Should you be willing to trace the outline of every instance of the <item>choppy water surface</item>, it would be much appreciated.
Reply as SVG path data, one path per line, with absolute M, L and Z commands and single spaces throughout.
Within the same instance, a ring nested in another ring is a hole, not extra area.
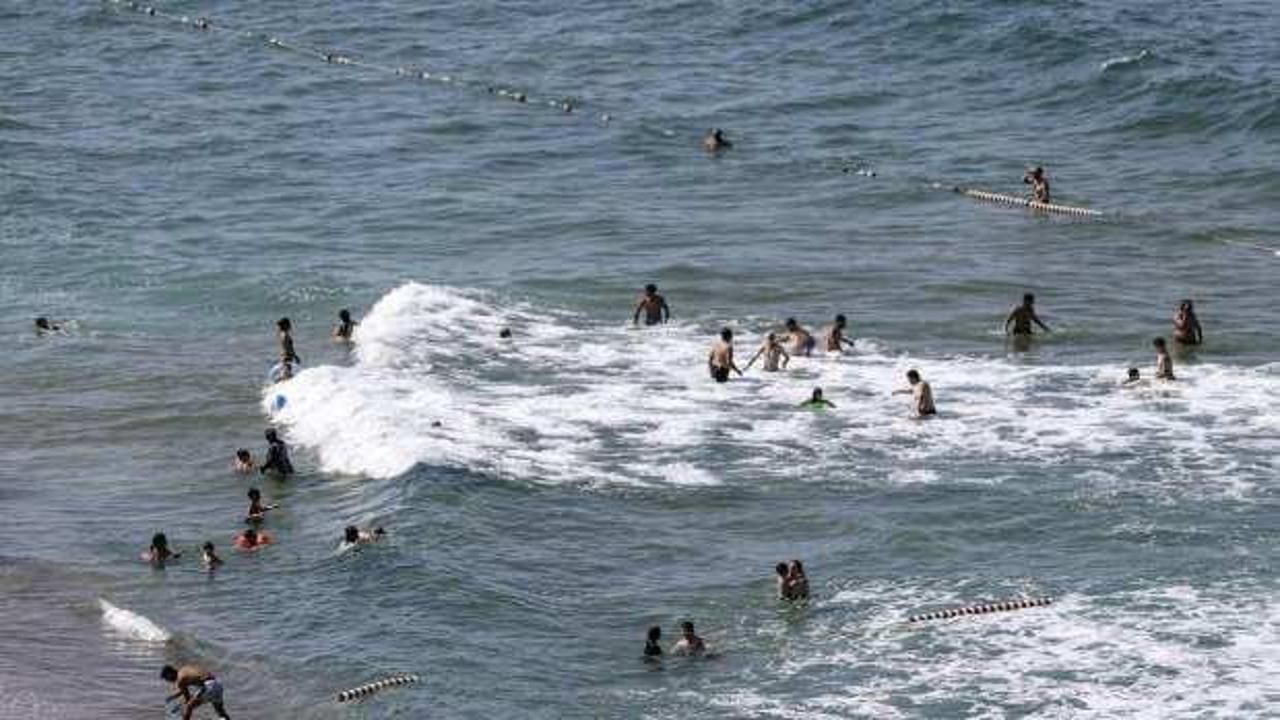
M 223 676 L 235 717 L 1275 717 L 1280 698 L 1277 591 L 1278 295 L 1280 196 L 1280 14 L 1272 4 L 1042 3 L 743 6 L 739 4 L 418 4 L 391 1 L 347 7 L 268 3 L 158 4 L 164 14 L 212 17 L 209 33 L 103 2 L 0 7 L 0 287 L 9 351 L 0 357 L 0 540 L 0 717 L 160 717 L 160 663 L 199 659 Z M 705 350 L 720 326 L 734 327 L 743 358 L 787 316 L 821 329 L 837 311 L 850 316 L 856 352 L 795 359 L 787 371 L 717 386 L 706 380 Z M 254 447 L 273 422 L 294 445 L 297 478 L 260 483 L 279 544 L 249 558 L 230 550 L 253 480 L 228 471 L 233 448 Z M 1119 388 L 1125 367 L 1153 368 L 1151 348 L 1181 297 L 1195 298 L 1209 342 L 1176 358 L 1179 383 Z M 1105 210 L 1103 220 L 1078 220 L 977 203 L 934 187 L 960 185 L 1018 193 L 1028 164 L 1048 167 L 1057 201 Z M 694 618 L 717 656 L 704 662 L 639 663 L 644 629 L 660 623 L 672 641 L 682 618 Z M 157 572 L 136 560 L 156 529 L 189 554 L 213 539 L 229 563 L 211 578 L 190 557 Z M 1051 607 L 913 626 L 911 613 L 1016 596 L 1055 596 Z M 1023 352 L 1004 343 L 1002 316 L 1029 289 L 1054 331 Z M 280 386 L 264 386 L 277 316 L 291 316 L 306 370 Z M 816 598 L 805 608 L 780 608 L 771 595 L 774 562 L 804 558 Z M 266 33 L 382 66 L 429 69 L 430 82 L 288 52 L 228 28 Z M 673 324 L 639 331 L 627 326 L 639 285 L 657 281 L 673 306 Z M 941 416 L 917 423 L 894 391 L 912 366 L 933 383 Z M 331 695 L 392 672 L 419 672 L 423 682 L 344 708 Z M 385 525 L 391 541 L 355 554 L 335 551 L 344 524 Z M 339 307 L 363 320 L 350 350 L 326 339 Z M 723 126 L 737 146 L 715 159 L 697 149 L 701 132 Z M 574 112 L 501 98 L 487 86 L 577 102 Z M 28 324 L 37 314 L 71 320 L 67 334 L 37 339 Z M 817 385 L 838 407 L 818 415 L 794 408 Z

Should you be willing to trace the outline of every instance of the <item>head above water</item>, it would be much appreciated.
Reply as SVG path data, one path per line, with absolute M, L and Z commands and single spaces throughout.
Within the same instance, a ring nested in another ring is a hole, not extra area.
M 918 371 L 914 369 L 909 369 L 906 374 L 906 377 L 909 383 L 913 384 L 920 383 L 921 377 Z
M 1135 381 L 1140 379 L 1140 373 L 1139 369 L 1135 367 L 1128 368 L 1128 380 Z
M 820 388 L 814 388 L 812 392 L 812 400 L 818 401 L 823 399 L 823 390 Z
M 788 573 L 788 568 L 787 563 L 783 562 L 778 562 L 775 567 L 775 571 L 778 576 L 785 577 Z
M 250 488 L 247 493 L 247 497 L 255 501 L 260 499 L 260 491 L 256 488 Z
M 277 322 L 277 327 L 280 331 L 285 332 L 291 332 L 291 320 L 287 317 L 281 317 Z
M 214 552 L 215 548 L 214 543 L 207 541 L 203 544 L 202 548 L 204 552 L 209 553 Z
M 680 625 L 682 632 L 685 636 L 692 636 L 694 633 L 694 625 L 692 621 L 687 620 L 680 622 Z
M 1166 347 L 1166 343 L 1164 337 L 1157 337 L 1152 342 L 1153 346 L 1159 350 L 1164 350 Z
M 804 569 L 802 564 L 799 559 L 793 559 L 790 563 L 789 569 L 793 574 L 803 576 L 804 574 Z
M 1193 301 L 1190 299 L 1183 299 L 1179 304 L 1180 309 L 1186 312 L 1190 312 L 1193 311 Z
M 351 323 L 351 317 L 348 309 L 343 309 L 339 311 L 338 316 L 341 321 L 345 323 Z
M 242 448 L 236 450 L 235 455 L 237 459 L 243 462 L 249 462 L 251 459 L 251 454 L 249 450 Z
M 158 532 L 153 535 L 151 543 L 151 548 L 159 550 L 160 549 L 167 549 L 167 538 L 164 532 Z
M 1038 179 L 1043 177 L 1044 172 L 1042 166 L 1037 166 L 1031 170 L 1031 174 L 1033 177 Z
M 277 431 L 273 428 L 269 428 L 264 431 L 264 436 L 267 441 L 271 443 L 277 442 L 278 438 Z
M 1035 297 L 1033 293 L 1025 293 L 1023 297 L 1023 305 L 1029 307 L 1033 305 L 1035 301 Z
M 508 328 L 502 328 L 499 333 L 499 337 L 502 339 L 510 339 L 512 336 L 512 331 Z
M 845 314 L 837 314 L 835 317 L 835 325 L 840 328 L 844 328 L 847 324 L 847 320 Z
M 651 283 L 645 285 L 644 290 L 645 295 L 650 296 L 656 294 L 657 290 L 656 284 Z
M 255 530 L 251 528 L 247 528 L 242 534 L 242 537 L 251 544 L 256 544 L 257 542 L 258 536 Z
M 660 640 L 661 636 L 661 628 L 658 626 L 651 626 L 647 632 L 647 639 L 651 642 L 656 642 Z
M 166 664 L 162 668 L 160 672 L 160 678 L 168 682 L 176 682 L 178 675 L 177 669 L 170 665 Z
M 350 543 L 356 543 L 359 539 L 359 534 L 358 529 L 354 526 L 347 526 L 344 530 L 344 541 Z
M 784 324 L 787 330 L 793 330 L 797 328 L 798 324 L 795 318 L 787 318 Z
M 37 317 L 34 321 L 35 327 L 40 330 L 52 330 L 49 320 L 45 317 Z
M 731 329 L 726 327 L 722 329 L 720 333 L 720 337 L 724 342 L 728 342 L 732 341 L 733 333 Z

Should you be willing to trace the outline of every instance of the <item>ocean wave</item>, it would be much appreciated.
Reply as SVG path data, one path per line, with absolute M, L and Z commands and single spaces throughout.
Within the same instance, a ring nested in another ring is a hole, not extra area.
M 1148 50 L 1144 49 L 1133 55 L 1124 55 L 1106 60 L 1101 63 L 1099 67 L 1100 71 L 1104 72 L 1124 69 L 1141 65 L 1154 58 L 1154 54 Z
M 102 612 L 102 623 L 115 633 L 140 641 L 150 643 L 164 643 L 169 641 L 171 637 L 169 632 L 144 616 L 114 605 L 104 599 L 99 599 L 99 605 Z

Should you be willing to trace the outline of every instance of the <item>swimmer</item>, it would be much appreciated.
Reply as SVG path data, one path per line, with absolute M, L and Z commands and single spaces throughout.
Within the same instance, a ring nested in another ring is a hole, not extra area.
M 1192 299 L 1184 299 L 1180 303 L 1173 317 L 1173 340 L 1182 345 L 1200 345 L 1203 341 L 1203 331 L 1194 311 Z
M 1035 202 L 1047 204 L 1051 203 L 1050 196 L 1050 186 L 1042 167 L 1036 167 L 1033 169 L 1029 169 L 1024 176 L 1023 183 L 1032 185 L 1032 195 L 1031 199 Z
M 1125 385 L 1132 385 L 1141 382 L 1141 377 L 1139 369 L 1135 367 L 1132 367 L 1128 369 L 1126 380 L 1124 382 Z
M 213 570 L 225 563 L 216 553 L 213 542 L 205 542 L 202 548 L 202 562 L 209 570 Z
M 1161 380 L 1167 380 L 1171 381 L 1176 379 L 1173 370 L 1173 365 L 1171 357 L 1168 352 L 1164 338 L 1158 337 L 1153 340 L 1153 345 L 1156 349 L 1157 355 L 1155 377 Z
M 737 372 L 740 377 L 743 373 L 734 363 L 732 342 L 733 338 L 732 330 L 728 328 L 723 328 L 720 334 L 720 340 L 713 345 L 708 357 L 708 367 L 711 377 L 718 383 L 727 382 L 730 376 L 730 371 Z
M 289 458 L 287 447 L 283 441 L 279 439 L 275 429 L 269 427 L 264 433 L 265 438 L 269 444 L 266 461 L 259 468 L 260 474 L 264 475 L 270 472 L 277 475 L 286 476 L 293 474 L 294 470 Z
M 723 130 L 716 128 L 712 128 L 703 139 L 702 144 L 704 150 L 711 153 L 716 153 L 722 150 L 728 149 L 733 147 L 733 143 L 725 137 Z
M 847 326 L 847 320 L 845 314 L 836 314 L 833 325 L 824 333 L 827 352 L 843 352 L 844 345 L 847 345 L 850 349 L 854 349 L 854 341 L 844 337 L 844 332 Z
M 787 585 L 791 599 L 802 600 L 807 600 L 809 596 L 809 584 L 801 560 L 795 559 L 790 562 L 788 568 Z
M 278 337 L 280 344 L 280 357 L 281 363 L 286 365 L 293 363 L 301 364 L 300 358 L 296 354 L 294 347 L 294 343 L 291 334 L 291 321 L 286 316 L 277 321 Z
M 256 488 L 249 488 L 247 495 L 250 501 L 249 507 L 246 513 L 245 522 L 259 522 L 263 520 L 265 516 L 265 512 L 275 509 L 278 505 L 273 504 L 265 506 L 261 504 L 261 496 L 260 491 Z
M 1033 332 L 1033 323 L 1041 328 L 1046 332 L 1051 332 L 1050 328 L 1041 321 L 1034 309 L 1035 297 L 1033 293 L 1025 293 L 1021 304 L 1013 309 L 1006 318 L 1005 329 L 1006 334 L 1011 334 L 1017 336 L 1031 336 Z
M 174 552 L 169 549 L 165 533 L 161 532 L 157 532 L 153 536 L 150 546 L 142 555 L 143 560 L 157 566 L 163 566 L 166 561 L 181 558 L 181 552 Z
M 664 324 L 669 321 L 670 310 L 665 298 L 657 292 L 657 286 L 651 283 L 644 286 L 643 293 L 636 305 L 633 315 L 633 325 L 638 324 L 641 313 L 644 312 L 646 325 Z
M 835 405 L 823 397 L 823 392 L 821 388 L 814 388 L 811 397 L 807 400 L 802 402 L 799 407 L 806 409 L 821 409 L 830 408 L 835 409 Z
M 221 720 L 231 720 L 224 707 L 224 689 L 220 681 L 211 673 L 198 665 L 188 664 L 179 669 L 165 664 L 160 673 L 160 677 L 167 682 L 172 683 L 178 691 L 166 698 L 166 703 L 179 697 L 183 698 L 183 720 L 190 720 L 196 708 L 206 703 L 211 704 Z
M 661 628 L 658 626 L 653 626 L 648 629 L 646 642 L 643 653 L 646 659 L 659 658 L 663 656 L 663 650 L 660 644 L 661 634 Z
M 61 333 L 63 329 L 62 325 L 58 323 L 52 322 L 46 317 L 37 317 L 34 321 L 35 332 L 39 335 L 44 335 L 50 333 Z
M 343 309 L 338 312 L 339 324 L 335 326 L 332 332 L 332 338 L 337 342 L 350 342 L 355 326 L 359 323 L 353 322 L 348 309 Z
M 788 318 L 785 323 L 786 335 L 783 342 L 791 344 L 791 354 L 810 356 L 816 344 L 815 338 L 806 330 L 799 326 L 795 318 Z
M 510 340 L 513 336 L 512 331 L 508 328 L 503 327 L 499 332 L 499 339 Z
M 786 562 L 780 562 L 775 566 L 778 600 L 793 600 L 788 582 L 789 569 Z
M 354 526 L 347 526 L 344 530 L 342 545 L 347 546 L 359 544 L 369 544 L 379 542 L 385 538 L 386 534 L 382 527 L 376 527 L 371 531 L 364 531 L 360 530 Z
M 695 634 L 693 622 L 687 620 L 681 622 L 682 638 L 669 650 L 672 655 L 693 657 L 705 655 L 706 650 L 704 640 Z
M 249 450 L 241 448 L 236 451 L 233 466 L 234 471 L 241 474 L 247 474 L 258 468 Z
M 248 551 L 256 550 L 263 546 L 274 543 L 273 535 L 264 531 L 260 533 L 252 528 L 248 528 L 234 538 L 233 543 L 237 549 Z
M 926 418 L 937 414 L 930 385 L 922 379 L 917 370 L 911 368 L 906 374 L 908 382 L 911 387 L 908 389 L 895 391 L 894 394 L 911 394 L 913 398 L 912 406 L 916 418 Z
M 765 342 L 761 347 L 750 359 L 744 370 L 749 370 L 756 360 L 763 355 L 764 359 L 762 369 L 767 372 L 776 372 L 786 368 L 789 363 L 790 356 L 778 341 L 775 334 L 771 332 L 767 334 Z

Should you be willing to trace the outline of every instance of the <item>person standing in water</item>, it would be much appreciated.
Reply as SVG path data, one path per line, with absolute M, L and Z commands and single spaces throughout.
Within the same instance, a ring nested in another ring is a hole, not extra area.
M 294 469 L 289 458 L 287 446 L 278 436 L 275 428 L 268 428 L 263 434 L 268 443 L 268 448 L 266 460 L 262 464 L 259 469 L 260 474 L 264 475 L 270 472 L 282 476 L 287 476 L 294 473 Z
M 663 657 L 663 650 L 660 644 L 661 636 L 661 628 L 658 626 L 653 626 L 649 628 L 643 654 L 646 659 L 654 659 Z
M 163 567 L 166 561 L 177 559 L 181 557 L 181 553 L 171 551 L 168 545 L 166 534 L 162 532 L 158 532 L 153 535 L 154 536 L 148 549 L 142 556 L 144 560 L 158 567 Z
M 1156 349 L 1157 354 L 1155 376 L 1158 379 L 1171 381 L 1176 379 L 1173 370 L 1173 363 L 1165 342 L 1164 338 L 1158 337 L 1153 340 L 1153 345 Z
M 784 322 L 787 333 L 784 342 L 791 344 L 791 354 L 796 355 L 810 356 L 816 344 L 815 338 L 806 330 L 799 325 L 795 318 L 789 318 Z
M 1017 336 L 1030 337 L 1033 333 L 1033 323 L 1038 326 L 1046 332 L 1051 332 L 1050 328 L 1039 318 L 1034 308 L 1035 296 L 1031 293 L 1025 293 L 1021 304 L 1013 309 L 1006 318 L 1005 329 L 1006 334 Z
M 231 720 L 224 707 L 224 690 L 220 681 L 211 673 L 199 665 L 189 664 L 178 669 L 166 664 L 160 672 L 160 677 L 175 686 L 177 692 L 166 698 L 166 703 L 179 697 L 183 699 L 183 720 L 190 720 L 196 708 L 206 703 L 211 705 L 222 720 Z
M 202 548 L 202 561 L 208 570 L 214 570 L 225 563 L 216 553 L 214 544 L 211 542 L 205 542 Z
M 915 416 L 921 419 L 936 415 L 936 410 L 930 384 L 924 381 L 918 371 L 914 369 L 909 369 L 906 374 L 910 389 L 895 391 L 895 394 L 911 394 L 913 398 L 912 406 Z
M 1173 340 L 1181 345 L 1193 346 L 1203 344 L 1203 331 L 1194 311 L 1192 299 L 1184 299 L 1180 303 L 1173 317 Z
M 807 400 L 802 402 L 799 407 L 806 409 L 823 409 L 830 408 L 835 409 L 835 405 L 823 397 L 823 392 L 821 388 L 814 388 L 811 397 Z
M 1024 184 L 1030 184 L 1032 187 L 1032 201 L 1045 204 L 1051 204 L 1050 185 L 1042 167 L 1035 167 L 1034 169 L 1028 170 L 1023 179 Z
M 712 128 L 703 139 L 702 145 L 704 150 L 710 153 L 716 153 L 733 147 L 732 142 L 727 139 L 722 129 L 718 128 Z
M 280 344 L 280 360 L 282 364 L 301 364 L 300 358 L 297 355 L 294 348 L 294 343 L 291 334 L 291 320 L 287 317 L 282 317 L 277 321 L 278 337 Z
M 706 651 L 705 643 L 695 632 L 693 623 L 688 620 L 681 622 L 682 638 L 670 649 L 670 654 L 678 656 L 695 657 L 704 655 Z
M 337 342 L 350 342 L 355 327 L 358 323 L 352 320 L 349 310 L 345 309 L 341 309 L 338 314 L 339 320 L 339 324 L 335 326 L 332 332 L 332 338 Z
M 826 349 L 827 352 L 842 352 L 846 344 L 850 349 L 854 349 L 854 341 L 844 337 L 844 332 L 847 326 L 847 320 L 844 314 L 837 314 L 831 327 L 824 333 Z
M 234 471 L 241 474 L 251 473 L 257 467 L 249 450 L 242 448 L 236 451 L 233 466 Z
M 633 324 L 638 324 L 642 311 L 645 316 L 645 324 L 650 326 L 658 324 L 663 324 L 669 321 L 670 310 L 665 298 L 657 292 L 657 286 L 651 283 L 644 287 L 643 292 L 636 305 L 633 315 Z
M 749 370 L 756 360 L 763 355 L 764 359 L 762 369 L 767 372 L 776 372 L 786 368 L 789 363 L 790 356 L 778 341 L 775 334 L 770 332 L 761 348 L 752 356 L 744 370 Z
M 733 334 L 731 329 L 725 327 L 720 334 L 720 340 L 713 344 L 708 357 L 708 367 L 711 377 L 718 383 L 723 383 L 728 381 L 731 371 L 742 377 L 742 372 L 735 364 L 733 354 Z

